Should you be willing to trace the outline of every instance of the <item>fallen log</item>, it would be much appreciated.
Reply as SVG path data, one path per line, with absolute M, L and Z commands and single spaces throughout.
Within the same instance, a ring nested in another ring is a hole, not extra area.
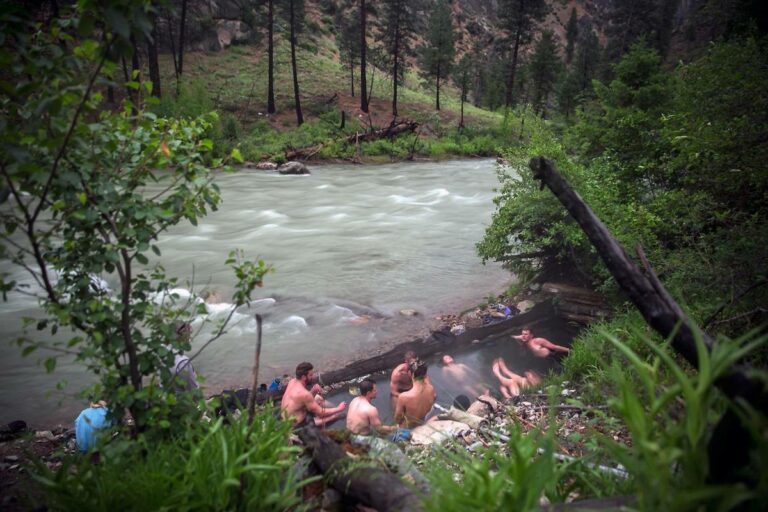
M 338 491 L 382 512 L 393 511 L 417 511 L 423 509 L 421 498 L 395 475 L 382 469 L 362 466 L 348 457 L 342 448 L 313 425 L 300 429 L 297 433 L 302 442 L 311 453 L 315 463 L 324 474 L 328 482 Z
M 407 120 L 403 120 L 392 124 L 386 128 L 362 133 L 356 133 L 347 137 L 345 141 L 349 143 L 366 142 L 386 138 L 396 137 L 401 134 L 409 132 L 413 132 L 418 128 L 419 124 L 418 122 Z
M 362 133 L 358 132 L 343 139 L 341 139 L 350 144 L 356 144 L 360 142 L 368 142 L 379 139 L 396 137 L 404 133 L 413 132 L 418 128 L 419 123 L 414 121 L 404 120 L 393 124 L 386 128 Z M 306 161 L 310 159 L 320 151 L 326 145 L 323 143 L 319 143 L 300 148 L 288 148 L 284 150 L 284 155 L 287 161 L 298 160 Z
M 529 164 L 534 178 L 541 181 L 541 188 L 547 186 L 579 224 L 594 246 L 619 285 L 641 313 L 647 322 L 664 338 L 672 338 L 672 347 L 694 367 L 698 369 L 697 339 L 702 342 L 706 350 L 712 351 L 714 340 L 689 319 L 661 283 L 649 265 L 641 248 L 637 248 L 638 255 L 645 267 L 645 273 L 628 256 L 623 248 L 597 216 L 556 170 L 551 162 L 543 157 L 533 157 Z M 711 480 L 716 483 L 742 482 L 741 470 L 749 463 L 752 446 L 752 437 L 741 424 L 734 408 L 729 408 L 715 429 L 709 445 L 709 463 Z M 748 365 L 741 363 L 732 367 L 715 383 L 733 401 L 743 400 L 752 407 L 764 413 L 768 410 L 768 393 L 755 373 Z

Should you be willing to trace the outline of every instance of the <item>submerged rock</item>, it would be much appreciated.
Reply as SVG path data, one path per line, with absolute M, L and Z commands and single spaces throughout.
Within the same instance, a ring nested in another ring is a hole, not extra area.
M 277 168 L 278 172 L 281 174 L 299 175 L 310 174 L 310 172 L 306 165 L 300 162 L 293 161 L 285 163 Z

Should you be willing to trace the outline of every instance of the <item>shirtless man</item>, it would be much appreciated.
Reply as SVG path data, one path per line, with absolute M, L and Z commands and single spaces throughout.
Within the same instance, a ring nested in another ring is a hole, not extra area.
M 442 371 L 446 381 L 451 383 L 459 387 L 465 392 L 472 396 L 478 396 L 487 391 L 487 387 L 481 383 L 481 377 L 471 368 L 465 364 L 461 363 L 456 363 L 452 356 L 445 354 L 442 359 Z
M 549 356 L 553 352 L 551 351 L 569 353 L 569 348 L 552 343 L 544 338 L 534 337 L 529 328 L 524 328 L 520 335 L 514 335 L 513 338 L 518 340 L 528 347 L 535 356 L 543 358 Z
M 436 400 L 436 394 L 435 390 L 427 376 L 427 364 L 417 359 L 411 363 L 410 368 L 413 379 L 413 387 L 409 390 L 400 394 L 397 399 L 395 410 L 395 421 L 400 427 L 409 428 L 415 427 L 424 423 L 425 418 L 432 408 Z
M 394 410 L 397 401 L 397 397 L 402 393 L 411 389 L 413 385 L 412 378 L 409 367 L 411 363 L 417 359 L 416 354 L 412 351 L 407 351 L 404 356 L 404 363 L 399 364 L 392 372 L 390 382 L 390 392 L 392 409 Z
M 307 387 L 314 379 L 313 364 L 306 362 L 302 362 L 296 368 L 296 377 L 289 382 L 282 397 L 281 410 L 284 418 L 294 418 L 294 426 L 300 426 L 310 418 L 312 418 L 316 426 L 323 426 L 338 419 L 346 406 L 346 402 L 341 402 L 338 406 L 329 408 L 319 393 L 320 389 L 319 385 L 312 386 L 311 392 Z
M 377 408 L 371 402 L 377 395 L 377 388 L 375 382 L 370 379 L 365 379 L 360 384 L 360 395 L 352 400 L 349 406 L 346 423 L 347 429 L 356 434 L 367 435 L 375 434 L 377 432 L 393 432 L 397 427 L 382 425 Z

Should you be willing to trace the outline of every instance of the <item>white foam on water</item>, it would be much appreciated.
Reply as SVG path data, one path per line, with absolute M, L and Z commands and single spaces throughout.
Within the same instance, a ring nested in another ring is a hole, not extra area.
M 264 217 L 270 219 L 285 219 L 289 218 L 288 215 L 280 213 L 272 209 L 268 209 L 260 212 L 258 216 Z
M 340 220 L 349 217 L 349 214 L 345 213 L 338 213 L 333 215 L 329 218 L 332 220 Z
M 304 331 L 308 329 L 308 325 L 306 321 L 303 317 L 296 315 L 291 315 L 279 323 L 280 328 L 285 328 L 291 331 L 298 332 Z

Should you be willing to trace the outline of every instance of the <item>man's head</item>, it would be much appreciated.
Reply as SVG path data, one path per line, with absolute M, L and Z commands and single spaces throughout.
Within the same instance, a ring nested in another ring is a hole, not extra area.
M 404 362 L 410 365 L 410 363 L 417 360 L 417 356 L 415 352 L 410 350 L 404 353 Z
M 521 332 L 521 335 L 522 341 L 526 342 L 530 341 L 533 337 L 532 333 L 530 329 L 531 328 L 523 328 Z
M 359 388 L 360 390 L 360 396 L 364 397 L 370 400 L 374 399 L 377 395 L 377 390 L 375 382 L 371 379 L 364 379 L 360 384 Z
M 453 360 L 452 356 L 445 354 L 442 358 L 442 362 L 444 366 L 448 366 L 454 363 L 454 358 Z
M 410 363 L 409 368 L 414 380 L 422 380 L 426 377 L 427 373 L 427 364 L 423 361 L 416 359 Z
M 313 365 L 308 362 L 303 362 L 296 366 L 296 379 L 300 380 L 306 384 L 314 379 Z

